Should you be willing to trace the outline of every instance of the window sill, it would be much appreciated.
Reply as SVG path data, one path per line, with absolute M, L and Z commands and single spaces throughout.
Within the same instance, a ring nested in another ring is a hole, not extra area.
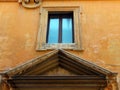
M 75 48 L 78 46 L 74 43 L 58 43 L 50 44 L 46 43 L 42 45 L 42 48 L 37 49 L 38 51 L 41 50 L 48 50 L 57 49 L 61 49 L 74 50 L 83 51 L 83 49 L 79 49 Z

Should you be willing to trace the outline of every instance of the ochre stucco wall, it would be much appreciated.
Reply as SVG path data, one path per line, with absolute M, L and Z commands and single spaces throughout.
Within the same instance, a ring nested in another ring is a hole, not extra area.
M 69 51 L 71 52 L 78 56 L 95 63 L 105 68 L 113 71 L 114 72 L 118 72 L 119 74 L 118 76 L 120 77 L 120 1 L 118 0 L 116 1 L 112 0 L 108 1 L 108 0 L 104 1 L 100 0 L 96 1 L 83 0 L 85 1 L 73 0 L 65 0 L 64 3 L 59 0 L 60 1 L 50 0 L 44 0 L 42 4 L 42 6 L 80 6 L 81 14 L 81 18 L 82 38 L 84 51 Z M 39 26 L 39 13 L 40 9 L 39 8 L 35 9 L 27 9 L 23 7 L 21 6 L 23 5 L 16 3 L 18 2 L 0 2 L 0 70 L 6 70 L 10 69 L 31 59 L 35 57 L 43 54 L 49 51 L 39 52 L 35 50 L 36 46 L 36 42 L 37 34 Z M 120 82 L 120 78 L 117 79 L 119 79 Z

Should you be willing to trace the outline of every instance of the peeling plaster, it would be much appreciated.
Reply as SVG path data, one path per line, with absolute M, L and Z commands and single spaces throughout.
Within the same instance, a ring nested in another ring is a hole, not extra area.
M 93 51 L 94 53 L 98 53 L 100 48 L 98 45 L 92 45 Z

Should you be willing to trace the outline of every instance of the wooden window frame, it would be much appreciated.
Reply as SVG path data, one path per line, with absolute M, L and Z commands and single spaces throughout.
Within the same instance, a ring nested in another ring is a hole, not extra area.
M 56 12 L 48 12 L 48 19 L 47 32 L 46 39 L 46 43 L 48 43 L 49 27 L 51 17 L 52 18 L 58 18 L 59 19 L 59 23 L 58 27 L 59 25 L 58 32 L 58 43 L 62 43 L 62 31 L 63 33 L 62 24 L 63 23 L 62 20 L 64 18 L 71 18 L 72 20 L 72 42 L 70 43 L 74 43 L 74 30 L 73 25 L 74 27 L 73 22 L 73 12 L 67 12 L 69 13 L 65 12 L 67 13 L 63 12 L 57 12 L 57 15 Z
M 37 45 L 36 50 L 40 51 L 41 50 L 48 50 L 55 49 L 59 49 L 63 48 L 61 49 L 76 50 L 83 50 L 82 41 L 82 39 L 81 32 L 82 34 L 81 29 L 81 20 L 80 22 L 81 18 L 80 20 L 81 16 L 80 11 L 80 7 L 74 6 L 70 7 L 66 6 L 67 7 L 62 7 L 58 6 L 60 7 L 42 7 L 40 10 L 40 18 L 39 22 L 40 21 L 38 33 L 37 40 Z M 74 22 L 73 20 L 74 24 L 73 23 L 74 30 L 74 43 L 64 43 L 50 44 L 46 43 L 47 35 L 47 31 L 48 17 L 48 13 L 51 12 L 61 12 L 59 11 L 65 12 L 69 12 L 69 11 L 73 12 L 73 18 Z

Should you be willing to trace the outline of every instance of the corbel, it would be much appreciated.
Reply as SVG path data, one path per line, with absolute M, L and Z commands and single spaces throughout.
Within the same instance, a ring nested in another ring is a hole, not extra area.
M 6 74 L 0 74 L 0 90 L 9 90 L 10 88 L 10 87 L 7 81 L 9 78 L 10 77 Z
M 42 0 L 18 0 L 18 3 L 22 5 L 23 7 L 31 9 L 35 8 L 40 7 L 40 6 L 42 2 Z
M 117 73 L 112 74 L 114 75 L 109 75 L 105 78 L 107 78 L 107 86 L 109 90 L 119 90 L 118 86 L 117 77 Z

